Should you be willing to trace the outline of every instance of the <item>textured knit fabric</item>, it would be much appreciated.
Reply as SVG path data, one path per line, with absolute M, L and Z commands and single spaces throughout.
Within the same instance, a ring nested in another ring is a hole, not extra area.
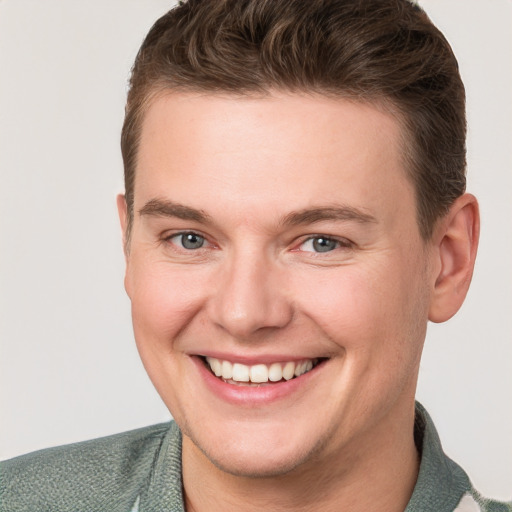
M 171 422 L 95 440 L 41 451 L 12 459 L 1 464 L 0 507 L 1 512 L 72 512 L 184 512 L 181 477 L 181 434 L 175 422 Z M 405 512 L 512 512 L 512 505 L 485 500 L 474 490 L 465 472 L 443 453 L 437 433 L 427 412 L 417 404 L 416 438 L 422 448 L 420 470 L 417 483 Z
M 183 511 L 181 484 L 181 434 L 176 424 L 171 422 L 81 443 L 39 451 L 1 463 L 0 480 L 0 511 L 8 512 L 127 512 L 132 510 L 137 502 L 139 512 Z

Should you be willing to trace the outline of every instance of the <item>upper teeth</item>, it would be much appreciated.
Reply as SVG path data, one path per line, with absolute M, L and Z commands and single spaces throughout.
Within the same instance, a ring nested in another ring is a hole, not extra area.
M 239 363 L 232 363 L 226 360 L 221 360 L 211 357 L 206 357 L 206 361 L 215 375 L 226 380 L 231 380 L 241 382 L 264 383 L 269 381 L 273 382 L 277 382 L 283 379 L 288 380 L 301 375 L 311 370 L 317 361 L 309 359 L 296 362 L 278 362 L 267 365 L 266 364 L 246 365 Z

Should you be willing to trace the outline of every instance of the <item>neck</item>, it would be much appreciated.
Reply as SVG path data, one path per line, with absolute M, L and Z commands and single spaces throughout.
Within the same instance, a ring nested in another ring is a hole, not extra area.
M 278 512 L 321 510 L 327 512 L 343 510 L 358 512 L 377 509 L 383 512 L 396 512 L 405 510 L 418 476 L 419 458 L 414 442 L 414 411 L 404 417 L 382 422 L 375 428 L 341 451 L 330 454 L 320 454 L 312 461 L 286 474 L 270 478 L 251 478 L 231 475 L 214 466 L 186 435 L 183 439 L 183 478 L 186 512 L 226 512 L 242 510 L 250 512 L 268 509 Z

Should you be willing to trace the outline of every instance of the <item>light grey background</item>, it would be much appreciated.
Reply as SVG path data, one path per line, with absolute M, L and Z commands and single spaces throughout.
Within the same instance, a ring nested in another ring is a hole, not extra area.
M 91 438 L 166 420 L 169 416 L 145 374 L 133 343 L 128 302 L 123 289 L 123 260 L 114 197 L 123 188 L 119 141 L 128 72 L 141 40 L 153 22 L 173 4 L 162 0 L 100 0 L 84 2 L 59 0 L 0 0 L 0 389 L 0 459 L 45 447 Z M 461 312 L 447 324 L 430 326 L 417 395 L 434 416 L 447 452 L 464 467 L 482 493 L 501 498 L 512 498 L 512 15 L 511 0 L 422 0 L 422 4 L 453 45 L 467 87 L 469 126 L 469 189 L 480 198 L 482 217 L 481 247 L 472 289 Z

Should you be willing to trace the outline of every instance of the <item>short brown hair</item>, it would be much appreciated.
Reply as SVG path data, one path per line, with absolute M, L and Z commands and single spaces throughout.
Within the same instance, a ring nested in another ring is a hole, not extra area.
M 129 236 L 133 216 L 134 188 L 137 153 L 143 117 L 152 98 L 164 91 L 226 92 L 240 95 L 269 92 L 276 89 L 294 92 L 309 92 L 379 103 L 393 111 L 403 125 L 404 164 L 416 191 L 418 225 L 424 239 L 430 238 L 435 221 L 443 216 L 453 202 L 465 189 L 466 148 L 465 91 L 451 47 L 420 7 L 408 0 L 189 0 L 172 9 L 154 24 L 140 48 L 132 70 L 121 143 L 124 164 Z

